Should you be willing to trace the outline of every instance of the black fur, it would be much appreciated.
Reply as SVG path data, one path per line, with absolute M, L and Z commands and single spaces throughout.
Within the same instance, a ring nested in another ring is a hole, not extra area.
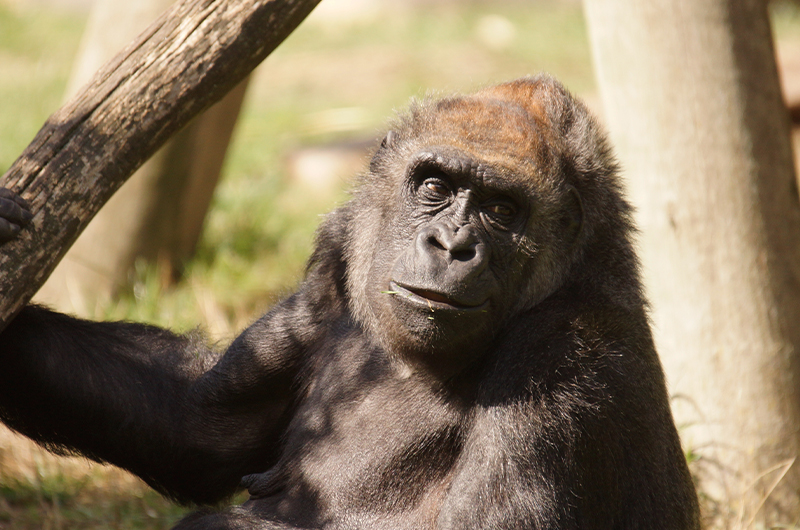
M 0 243 L 6 242 L 16 237 L 22 227 L 27 225 L 32 218 L 28 205 L 26 201 L 9 190 L 0 187 Z
M 349 203 L 329 215 L 320 229 L 305 279 L 296 292 L 247 329 L 222 355 L 207 350 L 200 341 L 136 323 L 89 323 L 32 306 L 25 309 L 0 336 L 0 416 L 6 424 L 54 450 L 79 453 L 125 467 L 177 501 L 213 505 L 233 494 L 242 481 L 252 496 L 243 506 L 198 512 L 177 525 L 182 529 L 354 529 L 698 529 L 697 501 L 670 412 L 662 371 L 653 346 L 631 238 L 630 208 L 621 196 L 615 165 L 604 137 L 583 106 L 552 79 L 539 77 L 518 80 L 467 96 L 420 102 L 394 124 Z

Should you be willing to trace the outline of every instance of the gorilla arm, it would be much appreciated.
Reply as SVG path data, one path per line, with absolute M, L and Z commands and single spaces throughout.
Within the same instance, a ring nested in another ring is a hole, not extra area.
M 305 341 L 315 330 L 307 300 L 299 292 L 269 312 L 237 338 L 221 358 L 190 337 L 179 336 L 155 327 L 131 323 L 97 323 L 77 319 L 32 306 L 25 308 L 0 336 L 0 418 L 11 427 L 56 451 L 81 453 L 96 460 L 109 462 L 132 471 L 158 490 L 182 502 L 213 503 L 235 492 L 243 475 L 265 470 L 273 461 L 291 403 L 294 380 Z

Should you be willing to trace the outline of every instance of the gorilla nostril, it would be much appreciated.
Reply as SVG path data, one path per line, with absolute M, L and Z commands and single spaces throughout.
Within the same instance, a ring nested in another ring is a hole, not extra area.
M 436 236 L 432 234 L 428 237 L 427 241 L 430 246 L 437 249 L 438 250 L 447 251 L 446 247 L 442 244 Z
M 463 249 L 451 250 L 450 253 L 453 259 L 457 261 L 467 262 L 475 258 L 476 254 L 476 250 L 474 246 L 469 248 Z

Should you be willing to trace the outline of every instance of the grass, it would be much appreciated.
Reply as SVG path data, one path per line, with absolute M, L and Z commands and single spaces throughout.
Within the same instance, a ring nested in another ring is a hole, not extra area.
M 58 467 L 54 470 L 36 475 L 35 482 L 14 477 L 6 478 L 0 484 L 0 529 L 58 529 L 62 528 L 149 529 L 170 529 L 188 510 L 169 503 L 152 490 L 121 471 L 106 469 L 96 465 L 80 472 L 71 471 Z
M 66 81 L 84 22 L 84 17 L 49 11 L 21 13 L 0 2 L 0 168 L 6 168 L 22 152 L 49 114 L 59 106 Z

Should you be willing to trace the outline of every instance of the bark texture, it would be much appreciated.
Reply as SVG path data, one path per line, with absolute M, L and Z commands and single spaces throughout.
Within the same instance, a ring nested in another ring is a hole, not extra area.
M 127 286 L 136 260 L 141 259 L 159 263 L 163 283 L 168 284 L 177 277 L 184 263 L 193 255 L 221 169 L 246 90 L 247 78 L 220 101 L 201 114 L 175 135 L 135 172 L 101 209 L 66 254 L 34 298 L 36 302 L 43 303 L 60 311 L 88 317 L 95 315 L 97 305 L 105 305 L 118 290 Z M 95 0 L 83 38 L 67 91 L 71 95 L 77 92 L 99 68 L 170 6 L 174 0 L 139 0 L 132 2 L 113 0 Z
M 795 462 L 800 444 L 800 367 L 797 360 L 800 343 L 800 205 L 794 176 L 788 118 L 781 98 L 766 3 L 761 0 L 584 0 L 598 79 L 610 129 L 638 211 L 643 265 L 650 297 L 656 338 L 674 398 L 673 409 L 686 446 L 699 458 L 693 468 L 707 503 L 705 513 L 714 527 L 748 528 L 758 524 L 794 524 L 800 517 L 800 462 Z
M 0 329 L 39 288 L 83 228 L 120 185 L 173 134 L 239 84 L 310 12 L 319 0 L 180 0 L 122 52 L 99 71 L 83 90 L 50 118 L 21 156 L 0 180 L 0 184 L 18 192 L 30 202 L 35 216 L 31 226 L 24 231 L 19 239 L 4 246 L 0 255 Z

